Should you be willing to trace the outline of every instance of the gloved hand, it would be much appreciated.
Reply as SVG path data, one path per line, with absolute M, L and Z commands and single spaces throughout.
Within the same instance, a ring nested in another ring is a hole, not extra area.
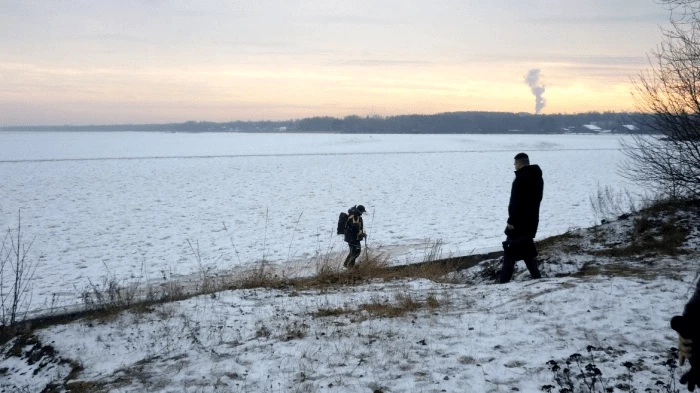
M 681 376 L 679 382 L 682 384 L 687 384 L 688 390 L 692 392 L 695 388 L 700 386 L 700 366 L 696 366 L 697 361 L 692 356 L 692 340 L 686 337 L 693 337 L 693 327 L 681 316 L 674 316 L 671 321 L 671 326 L 675 331 L 679 333 L 679 364 L 682 365 L 685 363 L 685 359 L 688 359 L 691 366 L 691 369 Z
M 514 226 L 510 224 L 507 224 L 506 229 L 505 227 L 504 234 L 507 236 L 511 236 L 512 234 L 513 229 L 514 231 Z
M 679 342 L 678 346 L 679 352 L 679 365 L 684 365 L 686 359 L 692 359 L 692 355 L 693 355 L 692 351 L 693 339 L 685 338 L 679 334 Z

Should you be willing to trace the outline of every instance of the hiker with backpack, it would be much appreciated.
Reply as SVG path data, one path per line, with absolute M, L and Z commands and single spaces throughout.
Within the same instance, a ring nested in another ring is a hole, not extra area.
M 344 235 L 344 239 L 348 244 L 349 248 L 349 252 L 344 262 L 343 266 L 348 269 L 353 267 L 357 258 L 361 253 L 362 249 L 361 244 L 361 240 L 366 238 L 366 234 L 364 231 L 364 227 L 362 218 L 362 214 L 366 212 L 364 205 L 358 205 L 349 209 L 345 219 L 344 218 L 345 213 L 341 213 L 339 220 L 338 230 L 338 234 L 340 234 L 343 221 L 345 223 L 342 229 Z
M 500 283 L 508 283 L 511 279 L 516 261 L 523 260 L 533 279 L 539 279 L 541 275 L 536 262 L 537 251 L 533 240 L 538 229 L 540 204 L 543 196 L 543 188 L 544 184 L 540 167 L 536 165 L 530 165 L 528 154 L 520 153 L 514 157 L 515 177 L 512 186 L 508 210 L 508 218 L 505 232 L 507 239 L 503 243 L 504 252 L 503 263 L 500 275 Z

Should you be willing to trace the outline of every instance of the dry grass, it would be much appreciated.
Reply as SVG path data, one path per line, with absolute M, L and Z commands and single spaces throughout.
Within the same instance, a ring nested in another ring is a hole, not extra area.
M 426 304 L 428 308 L 434 309 L 439 308 L 441 305 L 437 298 L 436 298 L 434 294 L 429 294 L 427 298 L 426 299 Z
M 683 210 L 697 210 L 700 206 L 700 200 L 669 199 L 665 199 L 652 201 L 639 211 L 639 212 L 651 216 L 657 216 L 665 214 L 675 214 Z
M 386 301 L 381 301 L 377 299 L 373 299 L 371 302 L 359 305 L 359 310 L 365 311 L 374 316 L 388 318 L 394 318 L 406 315 L 407 313 L 417 311 L 422 307 L 422 303 L 417 302 L 410 296 L 402 294 L 397 294 L 395 303 Z
M 95 382 L 83 381 L 74 381 L 66 383 L 65 388 L 65 392 L 70 393 L 101 393 L 106 392 L 109 390 L 101 384 Z
M 576 233 L 572 228 L 570 230 L 562 234 L 554 236 L 549 237 L 536 242 L 535 243 L 538 251 L 545 251 L 552 248 L 554 246 L 558 246 L 570 242 L 574 240 L 578 240 L 582 238 L 582 234 Z M 574 247 L 578 246 L 580 250 L 580 247 L 576 243 L 572 243 L 571 246 Z
M 395 318 L 404 316 L 409 313 L 424 309 L 436 309 L 446 304 L 445 301 L 440 302 L 434 294 L 429 294 L 424 301 L 417 300 L 403 293 L 397 293 L 393 300 L 373 298 L 367 303 L 360 304 L 355 308 L 342 307 L 328 308 L 321 308 L 316 312 L 311 314 L 314 318 L 333 317 L 344 315 L 360 315 L 364 312 L 368 314 L 372 317 L 385 318 Z M 359 322 L 367 319 L 361 317 L 352 319 L 353 322 Z
M 309 277 L 285 278 L 269 270 L 263 273 L 256 269 L 231 279 L 226 289 L 272 288 L 301 290 L 308 289 L 327 289 L 331 287 L 351 286 L 363 284 L 377 280 L 388 281 L 410 278 L 424 278 L 432 280 L 440 280 L 448 273 L 456 268 L 452 265 L 435 262 L 404 266 L 389 266 L 390 258 L 388 254 L 370 252 L 362 255 L 359 263 L 353 268 L 348 270 L 340 268 L 340 262 L 336 265 L 328 264 L 319 269 L 317 275 Z
M 348 314 L 355 312 L 354 310 L 343 307 L 336 307 L 334 308 L 320 308 L 317 312 L 310 314 L 315 318 L 331 317 L 335 317 Z
M 0 329 L 0 343 L 6 342 L 20 334 L 27 333 L 39 328 L 58 324 L 69 323 L 78 319 L 107 321 L 117 317 L 121 312 L 128 310 L 138 313 L 147 313 L 155 310 L 152 306 L 186 299 L 205 294 L 212 294 L 225 290 L 264 288 L 291 290 L 293 294 L 301 290 L 326 290 L 332 288 L 360 285 L 379 280 L 384 281 L 400 280 L 410 278 L 423 278 L 436 281 L 444 280 L 448 272 L 475 265 L 477 260 L 466 263 L 460 257 L 407 266 L 389 266 L 390 256 L 384 253 L 377 253 L 369 250 L 363 253 L 354 269 L 346 270 L 340 267 L 341 263 L 328 258 L 317 268 L 318 274 L 314 276 L 293 278 L 285 277 L 263 263 L 251 270 L 234 276 L 221 276 L 211 277 L 212 282 L 206 285 L 197 285 L 189 290 L 174 280 L 157 285 L 144 285 L 127 288 L 122 287 L 132 284 L 108 278 L 99 285 L 90 285 L 82 291 L 84 310 L 67 314 L 55 315 L 29 320 L 7 329 Z

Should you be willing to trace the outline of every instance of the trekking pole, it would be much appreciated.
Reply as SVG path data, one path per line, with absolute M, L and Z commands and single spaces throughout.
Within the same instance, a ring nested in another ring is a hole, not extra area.
M 368 253 L 367 240 L 367 236 L 365 233 L 364 237 L 365 247 L 365 263 L 368 263 L 369 261 Z
M 367 237 L 365 234 L 365 245 L 366 259 L 369 260 L 368 253 L 367 241 Z M 372 211 L 372 216 L 371 225 L 373 229 L 373 222 L 376 210 L 373 213 Z

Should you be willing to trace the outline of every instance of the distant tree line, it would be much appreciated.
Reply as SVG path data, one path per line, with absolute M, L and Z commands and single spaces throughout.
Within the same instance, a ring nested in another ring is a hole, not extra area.
M 368 116 L 348 116 L 343 118 L 327 117 L 314 117 L 285 121 L 244 121 L 222 122 L 189 121 L 184 123 L 72 126 L 29 126 L 1 127 L 0 131 L 150 131 L 173 132 L 312 132 L 357 133 L 426 134 L 453 134 L 476 133 L 490 134 L 511 133 L 550 133 L 581 132 L 587 131 L 582 125 L 595 125 L 601 129 L 613 132 L 631 132 L 625 125 L 633 125 L 640 128 L 637 132 L 645 132 L 642 121 L 643 115 L 638 113 L 596 112 L 573 114 L 561 114 L 535 115 L 527 113 L 487 112 L 452 112 L 430 115 Z

